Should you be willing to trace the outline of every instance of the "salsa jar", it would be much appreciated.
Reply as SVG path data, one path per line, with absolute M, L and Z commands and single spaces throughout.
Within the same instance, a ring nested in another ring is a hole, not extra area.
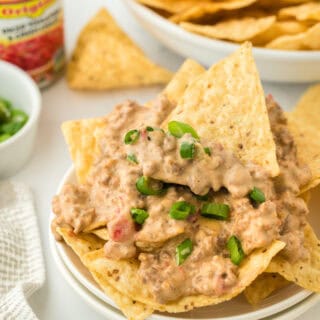
M 0 0 L 0 59 L 5 60 L 16 65 L 29 73 L 35 81 L 41 88 L 49 85 L 60 75 L 65 63 L 63 23 L 63 17 L 62 4 L 60 0 Z

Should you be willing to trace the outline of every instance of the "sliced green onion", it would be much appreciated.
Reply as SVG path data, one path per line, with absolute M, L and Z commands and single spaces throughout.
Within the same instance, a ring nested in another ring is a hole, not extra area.
M 11 136 L 10 134 L 4 133 L 5 134 L 0 134 L 0 143 L 5 141 L 9 139 Z
M 184 142 L 180 145 L 180 156 L 185 159 L 190 159 L 194 158 L 195 150 L 195 145 L 194 143 Z
M 195 130 L 189 125 L 188 124 L 176 121 L 172 121 L 168 123 L 168 129 L 171 135 L 172 135 L 178 138 L 181 138 L 184 134 L 189 133 L 196 139 L 199 139 L 199 137 Z
M 190 215 L 194 213 L 195 211 L 195 206 L 185 201 L 179 201 L 175 203 L 174 203 L 171 208 L 169 214 L 171 218 L 178 220 L 185 220 Z
M 210 189 L 208 193 L 204 195 L 200 195 L 194 194 L 194 195 L 196 198 L 197 199 L 201 201 L 208 201 L 210 193 Z
M 140 133 L 138 130 L 131 130 L 127 132 L 124 138 L 124 143 L 127 144 L 134 144 L 139 139 Z
M 0 123 L 2 123 L 10 121 L 11 115 L 11 111 L 7 106 L 1 99 L 0 101 Z
M 13 109 L 12 111 L 11 120 L 9 121 L 16 123 L 21 123 L 25 124 L 26 123 L 28 119 L 28 115 L 23 111 L 18 109 Z
M 134 154 L 131 154 L 127 155 L 127 160 L 133 163 L 138 164 L 138 161 L 135 155 Z
M 265 196 L 264 194 L 259 188 L 255 187 L 254 187 L 252 191 L 251 191 L 249 195 L 251 199 L 257 203 L 261 203 L 265 202 L 266 198 L 265 200 Z
M 132 208 L 130 212 L 131 212 L 132 217 L 135 222 L 141 225 L 142 225 L 149 216 L 148 212 L 142 209 L 134 208 Z
M 188 257 L 192 252 L 193 248 L 193 244 L 191 240 L 190 239 L 186 239 L 176 247 L 176 263 L 177 265 L 181 265 Z
M 139 192 L 144 195 L 162 195 L 166 190 L 164 187 L 162 182 L 148 177 L 142 176 L 138 178 L 138 180 L 136 182 L 136 187 Z
M 10 135 L 14 135 L 16 133 L 23 127 L 25 123 L 23 122 L 7 122 L 9 123 L 5 123 L 0 126 L 0 133 L 5 133 Z
M 204 147 L 204 150 L 207 155 L 211 156 L 211 151 L 209 147 Z
M 224 220 L 228 219 L 230 210 L 230 208 L 227 204 L 215 203 L 206 203 L 205 205 L 204 203 L 201 209 L 201 215 L 205 217 L 220 220 Z
M 227 247 L 229 251 L 231 260 L 235 265 L 239 265 L 243 259 L 244 259 L 245 255 L 242 248 L 240 240 L 235 236 L 231 236 L 228 241 L 227 243 Z
M 150 132 L 154 131 L 154 128 L 150 126 L 148 126 L 147 125 L 146 130 Z

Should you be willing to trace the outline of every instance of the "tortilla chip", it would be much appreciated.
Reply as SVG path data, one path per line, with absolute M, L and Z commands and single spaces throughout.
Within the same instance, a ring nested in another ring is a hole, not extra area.
M 188 86 L 196 77 L 205 72 L 205 69 L 199 64 L 195 61 L 191 59 L 186 59 L 179 69 L 175 74 L 163 92 L 171 102 L 177 103 L 180 99 Z
M 108 296 L 116 303 L 128 320 L 143 320 L 149 317 L 154 311 L 151 307 L 136 301 L 127 296 L 120 292 L 110 285 L 106 278 L 106 275 L 91 270 L 91 274 L 97 283 L 98 283 L 105 293 Z
M 251 39 L 251 42 L 256 46 L 263 46 L 275 39 L 281 36 L 288 35 L 293 35 L 306 31 L 308 28 L 308 26 L 301 22 L 295 21 L 276 21 L 272 26 L 265 31 Z
M 295 18 L 295 19 L 300 21 L 309 20 L 313 20 L 320 21 L 320 3 L 312 2 L 308 3 L 307 3 L 297 6 L 290 7 L 281 9 L 278 14 L 280 18 Z
M 304 247 L 309 251 L 310 257 L 309 259 L 295 262 L 293 263 L 284 258 L 280 255 L 274 257 L 266 271 L 267 272 L 278 273 L 286 279 L 293 282 L 302 287 L 308 290 L 320 293 L 320 243 L 310 225 L 307 225 L 305 229 L 305 240 Z
M 173 120 L 181 121 L 189 124 L 197 131 L 200 137 L 219 142 L 228 150 L 233 151 L 244 163 L 253 162 L 263 167 L 275 176 L 280 172 L 276 157 L 276 149 L 271 130 L 268 116 L 264 94 L 257 69 L 253 58 L 250 44 L 246 43 L 232 55 L 214 65 L 205 73 L 196 79 L 186 90 L 178 105 L 173 111 L 163 126 L 167 130 L 167 122 Z
M 181 26 L 188 31 L 189 31 L 212 38 L 218 39 L 229 40 L 237 42 L 242 42 L 250 39 L 270 28 L 272 24 L 274 24 L 276 17 L 274 16 L 268 16 L 260 18 L 247 17 L 240 19 L 233 19 L 221 22 L 214 25 L 202 25 L 185 22 L 181 22 Z
M 298 155 L 299 160 L 305 163 L 310 167 L 312 175 L 312 179 L 308 185 L 303 188 L 302 192 L 310 189 L 316 186 L 320 183 L 320 84 L 318 84 L 309 88 L 306 93 L 302 96 L 297 105 L 292 112 L 288 113 L 287 114 L 289 128 L 294 137 L 294 139 L 297 145 Z
M 172 73 L 158 66 L 149 60 L 144 54 L 118 26 L 111 16 L 105 9 L 101 9 L 98 13 L 85 27 L 80 34 L 75 51 L 68 66 L 67 74 L 67 78 L 69 86 L 74 89 L 103 90 L 107 89 L 166 83 L 170 80 Z
M 234 0 L 236 1 L 214 2 L 199 2 L 188 9 L 187 9 L 172 16 L 170 20 L 176 23 L 179 23 L 185 21 L 194 21 L 199 19 L 206 15 L 214 14 L 220 11 L 224 10 L 228 11 L 229 10 L 233 10 L 237 9 L 244 8 L 256 2 L 258 0 Z
M 291 283 L 277 273 L 263 273 L 254 280 L 244 291 L 244 295 L 248 302 L 253 305 L 258 305 L 263 300 L 271 295 L 274 291 L 283 288 Z
M 58 227 L 57 232 L 61 235 L 64 240 L 72 249 L 78 256 L 83 263 L 83 259 L 84 255 L 90 252 L 103 248 L 105 242 L 94 235 L 90 234 L 80 233 L 82 234 L 76 234 L 71 230 L 67 228 L 65 228 Z
M 295 35 L 288 35 L 279 37 L 272 41 L 265 46 L 268 48 L 274 49 L 293 50 L 320 50 L 320 23 L 317 23 L 306 31 Z
M 94 279 L 98 282 L 105 292 L 119 307 L 129 320 L 142 320 L 146 318 L 153 313 L 153 309 L 134 300 L 124 295 L 110 285 L 107 281 L 105 275 L 102 276 L 96 273 L 92 273 Z M 105 242 L 93 235 L 87 234 L 82 233 L 77 235 L 70 230 L 65 228 L 57 228 L 57 232 L 62 236 L 65 241 L 73 250 L 78 256 L 84 265 L 87 266 L 87 262 L 85 258 L 85 255 L 92 252 L 92 253 L 96 252 L 95 250 L 101 249 L 101 252 L 104 252 L 102 248 Z
M 138 0 L 141 4 L 157 9 L 163 10 L 172 13 L 178 13 L 182 11 L 186 10 L 199 3 L 199 1 L 197 0 L 180 0 L 176 1 L 168 0 Z
M 107 228 L 101 228 L 97 229 L 89 231 L 90 233 L 95 235 L 96 236 L 100 239 L 107 241 L 110 239 Z
M 201 295 L 184 297 L 174 302 L 166 304 L 158 304 L 154 299 L 138 275 L 139 262 L 136 260 L 121 260 L 117 261 L 105 258 L 102 250 L 93 252 L 86 255 L 87 264 L 90 271 L 104 275 L 108 277 L 108 282 L 124 294 L 157 310 L 171 312 L 175 313 L 187 311 L 197 307 L 207 306 L 229 300 L 240 293 L 261 273 L 266 269 L 273 256 L 274 256 L 286 245 L 282 242 L 276 241 L 266 249 L 260 249 L 255 251 L 246 258 L 239 268 L 239 286 L 235 287 L 232 291 L 227 294 L 220 296 L 205 296 Z M 120 270 L 116 274 L 114 270 Z
M 72 121 L 68 121 L 63 123 L 61 128 L 66 142 L 68 146 L 69 150 L 75 169 L 78 182 L 82 184 L 86 182 L 87 176 L 96 158 L 100 153 L 99 146 L 94 134 L 96 130 L 100 128 L 104 128 L 107 124 L 106 118 L 94 118 L 92 119 L 87 119 Z

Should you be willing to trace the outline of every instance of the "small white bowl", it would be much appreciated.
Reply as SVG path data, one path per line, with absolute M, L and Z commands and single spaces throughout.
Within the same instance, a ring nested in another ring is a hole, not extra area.
M 32 153 L 36 136 L 41 106 L 41 94 L 36 84 L 29 76 L 29 75 L 19 68 L 9 63 L 0 60 L 0 97 L 10 101 L 14 107 L 23 110 L 28 114 L 29 118 L 26 124 L 13 136 L 0 144 L 0 179 L 10 176 L 17 172 L 26 162 Z
M 138 3 L 134 0 L 126 0 L 124 2 L 136 17 L 141 24 L 162 43 L 169 48 L 183 56 L 193 58 L 208 67 L 214 63 L 235 51 L 239 45 L 229 42 L 211 39 L 189 32 L 157 14 L 150 9 Z M 291 83 L 318 81 L 320 80 L 320 51 L 297 51 L 275 50 L 254 47 L 253 52 L 262 80 L 281 82 L 293 82 Z

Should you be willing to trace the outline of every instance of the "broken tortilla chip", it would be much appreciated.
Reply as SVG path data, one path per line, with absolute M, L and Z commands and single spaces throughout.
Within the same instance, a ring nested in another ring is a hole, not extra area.
M 279 37 L 267 44 L 266 47 L 272 49 L 295 50 L 320 50 L 320 23 L 317 23 L 306 31 L 295 35 L 287 35 Z
M 320 21 L 320 3 L 318 2 L 309 2 L 311 3 L 307 3 L 297 6 L 282 8 L 278 13 L 279 17 L 282 18 L 294 18 L 301 21 L 308 20 L 313 20 Z
M 176 301 L 165 304 L 158 304 L 151 295 L 139 276 L 138 273 L 139 262 L 136 260 L 113 260 L 105 258 L 102 250 L 97 251 L 86 254 L 86 263 L 91 273 L 98 273 L 103 275 L 107 275 L 107 281 L 124 295 L 150 306 L 156 310 L 170 312 L 174 313 L 187 311 L 197 307 L 212 305 L 229 300 L 240 293 L 260 274 L 265 270 L 271 260 L 285 245 L 283 242 L 275 241 L 268 248 L 257 250 L 252 253 L 244 260 L 239 269 L 239 285 L 234 288 L 230 293 L 219 296 L 205 296 L 201 295 L 184 297 Z M 116 276 L 113 270 L 119 270 Z
M 251 39 L 251 41 L 254 45 L 259 46 L 263 46 L 277 38 L 281 36 L 288 35 L 295 35 L 299 33 L 305 32 L 308 28 L 309 27 L 305 24 L 301 22 L 295 21 L 277 21 L 273 24 L 272 24 L 270 28 Z
M 89 231 L 89 233 L 94 234 L 96 236 L 100 239 L 107 241 L 110 239 L 107 228 L 106 227 L 104 228 L 100 228 Z
M 74 52 L 68 66 L 67 74 L 67 78 L 69 86 L 74 89 L 102 90 L 115 88 L 128 87 L 156 84 L 167 83 L 173 75 L 170 72 L 158 66 L 149 60 L 143 53 L 118 26 L 111 16 L 105 9 L 101 9 L 95 17 L 85 26 L 80 35 Z
M 244 291 L 244 295 L 248 302 L 253 305 L 257 305 L 262 302 L 265 298 L 269 297 L 273 292 L 286 286 L 290 284 L 290 282 L 277 273 L 263 273 L 254 280 Z
M 288 123 L 289 129 L 293 136 L 297 147 L 299 161 L 300 160 L 308 165 L 312 174 L 312 178 L 308 185 L 304 186 L 302 192 L 310 189 L 316 186 L 320 183 L 320 112 L 320 84 L 318 84 L 309 88 L 306 93 L 302 96 L 297 105 L 292 112 L 287 113 Z
M 282 276 L 289 281 L 291 281 L 304 288 L 315 292 L 320 293 L 320 243 L 310 225 L 305 226 L 305 238 L 304 247 L 308 250 L 309 254 L 309 258 L 305 260 L 300 260 L 295 262 L 291 262 L 286 259 L 280 255 L 273 258 L 266 272 L 278 273 Z
M 82 184 L 86 182 L 87 176 L 95 160 L 96 156 L 100 154 L 99 146 L 94 134 L 96 130 L 103 128 L 107 125 L 107 118 L 93 118 L 91 119 L 85 119 L 81 120 L 69 121 L 63 123 L 61 128 L 66 142 L 68 146 L 70 155 L 74 165 L 78 182 Z
M 189 31 L 212 38 L 218 39 L 229 40 L 237 42 L 242 42 L 250 39 L 265 31 L 270 28 L 275 21 L 275 16 L 268 16 L 260 18 L 247 17 L 240 19 L 233 19 L 221 22 L 214 25 L 203 25 L 195 24 L 187 22 L 182 22 L 181 25 L 185 30 Z
M 201 137 L 221 143 L 226 149 L 234 152 L 244 163 L 253 162 L 265 168 L 273 177 L 279 174 L 279 168 L 276 157 L 276 149 L 271 130 L 268 116 L 264 94 L 252 53 L 250 44 L 246 43 L 232 55 L 214 65 L 206 72 L 198 77 L 186 90 L 178 105 L 173 111 L 162 126 L 167 130 L 167 123 L 172 120 L 177 120 L 191 125 Z

